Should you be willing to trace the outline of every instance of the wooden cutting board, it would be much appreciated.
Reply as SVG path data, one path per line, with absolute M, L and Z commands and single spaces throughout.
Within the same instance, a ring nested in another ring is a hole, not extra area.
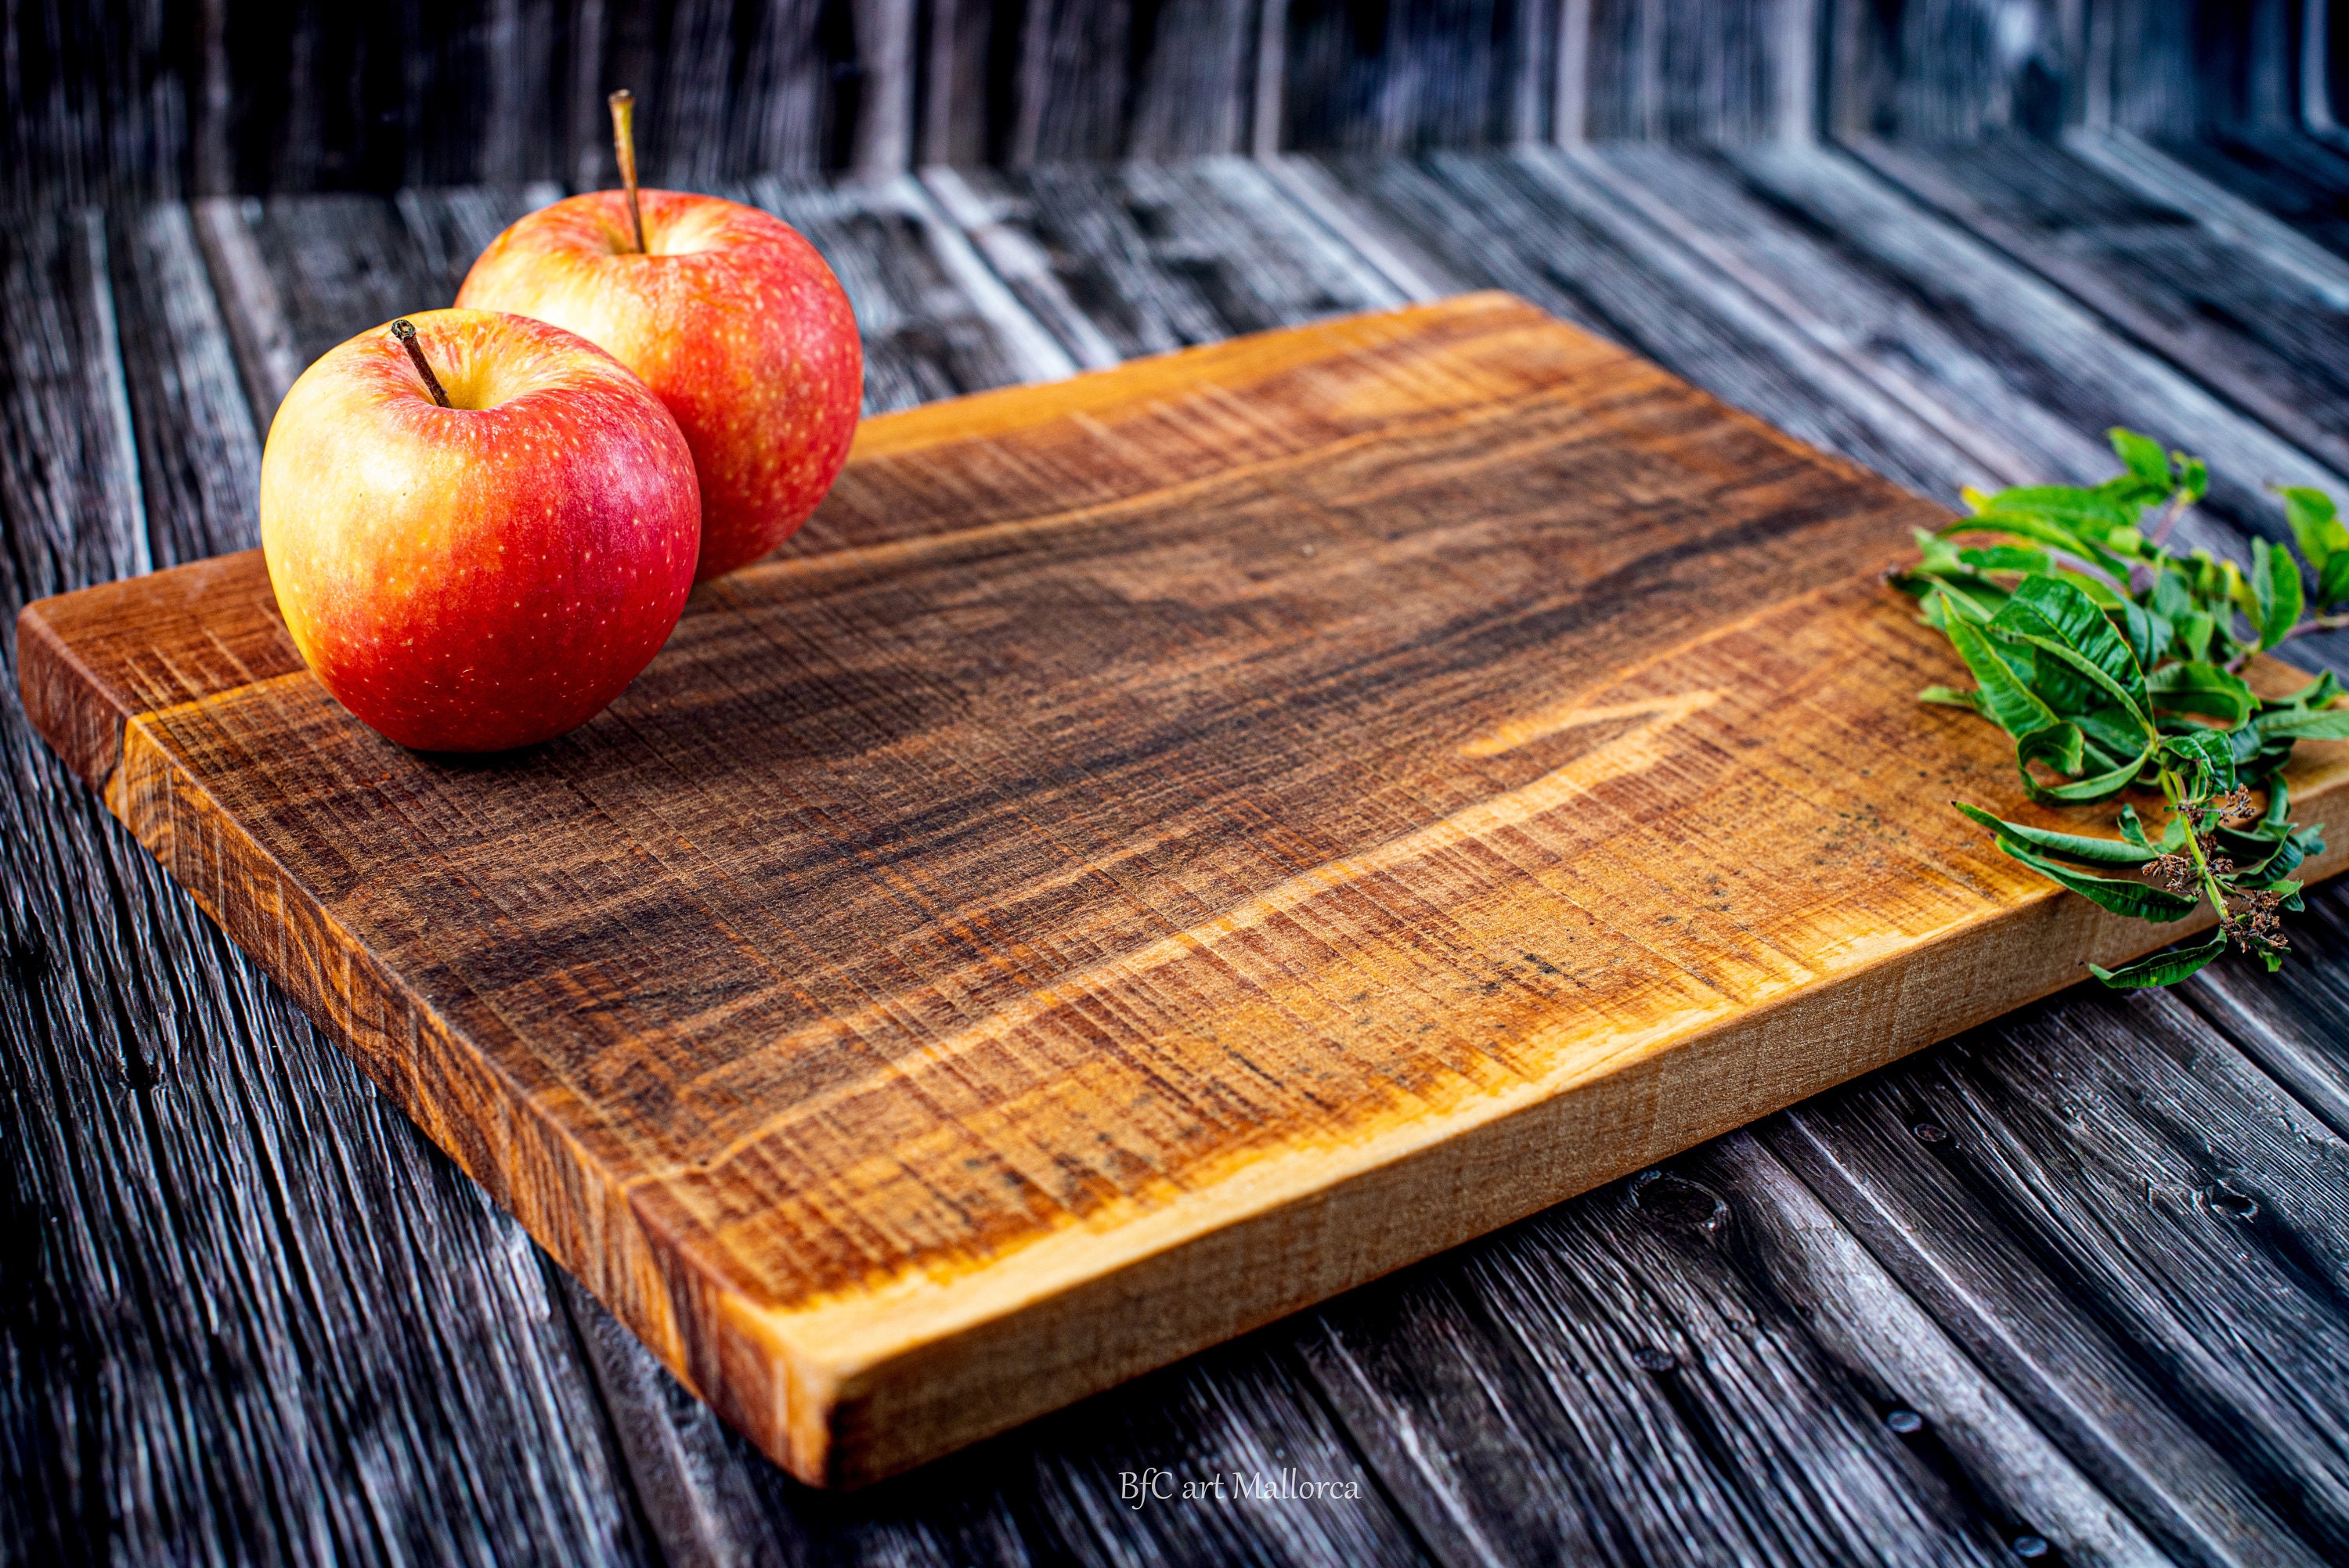
M 34 722 L 222 925 L 328 1026 L 422 1127 L 713 1406 L 804 1480 L 849 1485 L 905 1469 L 1636 1169 L 2180 934 L 2112 919 L 1996 853 L 1950 798 L 2030 819 L 2001 736 L 1912 694 L 1963 672 L 1878 574 L 1944 514 L 1503 294 L 1264 336 L 869 420 L 833 496 L 785 552 L 698 591 L 666 651 L 611 710 L 561 742 L 486 761 L 408 754 L 350 718 L 302 669 L 254 552 L 39 602 L 19 622 L 21 680 Z M 2338 811 L 2349 746 L 2302 745 L 2302 820 Z

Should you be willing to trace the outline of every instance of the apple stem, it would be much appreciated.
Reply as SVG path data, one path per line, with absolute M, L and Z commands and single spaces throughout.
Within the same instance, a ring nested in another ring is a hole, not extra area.
M 638 187 L 633 136 L 633 93 L 624 88 L 610 93 L 607 99 L 613 122 L 616 160 L 626 191 L 636 252 L 642 254 L 647 251 L 638 196 Z
M 451 407 L 449 398 L 428 361 L 418 341 L 418 331 L 408 318 L 400 318 L 392 322 L 389 331 L 402 345 L 437 404 L 443 408 Z

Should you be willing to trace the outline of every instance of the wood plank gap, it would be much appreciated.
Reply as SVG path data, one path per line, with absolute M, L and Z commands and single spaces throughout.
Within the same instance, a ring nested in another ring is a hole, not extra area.
M 1878 361 L 1850 353 L 1847 336 L 1795 295 L 1698 227 L 1650 186 L 1621 170 L 1599 150 L 1565 153 L 1576 170 L 1718 276 L 1714 297 L 1723 289 L 1736 289 L 1810 342 L 1809 355 L 1826 355 L 1866 386 L 1851 387 L 1847 405 L 1878 420 L 1888 406 L 1899 410 L 1910 437 L 1947 444 L 1977 465 L 1982 475 L 2011 485 L 2044 479 L 2018 451 L 1909 377 L 1894 374 Z
M 1562 147 L 1578 146 L 1588 139 L 1589 110 L 1589 69 L 1594 0 L 1561 0 L 1556 51 L 1552 142 Z
M 948 222 L 957 228 L 1038 325 L 1051 334 L 1081 370 L 1110 368 L 1123 361 L 1118 350 L 1071 298 L 1053 267 L 1050 254 L 1030 235 L 1001 221 L 959 171 L 950 166 L 931 165 L 919 171 L 919 179 Z
M 1470 287 L 1401 236 L 1381 233 L 1379 224 L 1329 178 L 1317 162 L 1303 155 L 1283 154 L 1260 160 L 1267 175 L 1338 240 L 1348 246 L 1409 302 L 1430 302 Z
M 2063 1562 L 2078 1564 L 2153 1564 L 2165 1560 L 2125 1511 L 2072 1463 L 1798 1176 L 1749 1130 L 1740 1130 L 1714 1145 L 1720 1158 L 1744 1179 L 1744 1194 L 1761 1201 L 1749 1217 L 1768 1230 L 1767 1263 L 1796 1274 L 1780 1283 L 1791 1298 L 1806 1305 L 1808 1325 L 1852 1366 L 1867 1368 L 1908 1407 L 1919 1412 L 1969 1472 L 2061 1553 Z
M 1605 164 L 1593 152 L 1526 148 L 1513 156 L 1579 217 L 1599 229 L 1646 268 L 1708 301 L 1722 318 L 1752 341 L 1764 345 L 1843 403 L 1913 450 L 1953 448 L 1966 459 L 1979 459 L 1950 431 L 1967 429 L 1966 423 L 1912 386 L 1902 386 L 1894 396 L 1840 354 L 1830 352 L 1785 313 L 1749 290 L 1732 274 L 1714 267 L 1674 233 L 1652 224 L 1639 208 L 1605 200 L 1614 184 L 1604 177 Z M 1991 466 L 2001 469 L 2014 466 L 2011 456 Z
M 939 208 L 919 179 L 907 173 L 880 188 L 883 198 L 899 203 L 920 222 L 938 264 L 962 290 L 979 315 L 999 332 L 1022 382 L 1047 382 L 1064 379 L 1079 374 L 1079 363 L 1034 315 L 1030 314 L 958 228 Z
M 2337 1387 L 2313 1399 L 2309 1367 L 2332 1357 L 2345 1330 L 2334 1279 L 2349 1224 L 2336 1174 L 2349 1150 L 2178 997 L 2152 992 L 2126 996 L 2083 988 L 2067 1000 L 1998 1023 L 1940 1052 L 1840 1088 L 1757 1126 L 1755 1136 L 1798 1174 L 2024 1411 L 2168 1553 L 2207 1563 L 2313 1563 L 2344 1528 L 2344 1492 L 2331 1460 L 2342 1420 Z M 2224 1294 L 2240 1274 L 2242 1299 Z
M 2097 316 L 2116 337 L 2159 359 L 2174 372 L 2327 469 L 2325 489 L 2343 494 L 2342 474 L 2349 473 L 2349 441 L 2319 425 L 2295 402 L 2247 377 L 2212 374 L 2211 354 L 2192 351 L 2229 334 L 2230 329 L 2199 323 L 2166 324 L 2092 264 L 2074 260 L 2061 250 L 2040 242 L 1940 174 L 1925 156 L 1875 139 L 1851 141 L 1846 149 L 1871 171 L 2018 266 L 2026 269 Z M 2323 293 L 2337 296 L 2339 284 L 2327 282 Z
M 103 403 L 113 428 L 108 448 L 115 470 L 111 480 L 127 513 L 129 573 L 137 576 L 155 570 L 156 553 L 139 459 L 139 443 L 131 412 L 109 254 L 104 210 L 93 206 L 76 214 L 73 222 L 79 232 L 81 280 L 88 294 L 88 307 L 96 339 L 91 347 L 103 395 Z
M 2313 241 L 2284 222 L 2174 159 L 2132 131 L 2111 129 L 2068 133 L 2062 145 L 2102 172 L 2155 202 L 2180 210 L 2204 227 L 2237 243 L 2327 297 L 2335 309 L 2349 311 L 2349 260 Z
M 215 293 L 222 306 L 257 430 L 265 432 L 278 405 L 304 367 L 279 291 L 250 227 L 261 206 L 254 198 L 207 197 L 192 202 L 198 242 L 212 273 Z
M 1285 142 L 1287 41 L 1288 0 L 1258 0 L 1248 150 L 1257 159 L 1273 160 L 1281 154 Z
M 1758 144 L 1721 152 L 1746 178 L 1823 227 L 1840 232 L 1840 242 L 1898 275 L 1907 285 L 1943 294 L 1942 310 L 1961 309 L 2012 339 L 2015 348 L 2058 367 L 2076 385 L 2108 391 L 2121 421 L 2195 448 L 2211 464 L 2213 490 L 2204 508 L 2247 530 L 2280 539 L 2285 532 L 2281 506 L 2261 488 L 2270 482 L 2305 484 L 2349 494 L 2349 480 L 2154 353 L 2140 347 L 2061 287 L 1947 217 L 1850 153 L 1847 146 L 1796 148 Z

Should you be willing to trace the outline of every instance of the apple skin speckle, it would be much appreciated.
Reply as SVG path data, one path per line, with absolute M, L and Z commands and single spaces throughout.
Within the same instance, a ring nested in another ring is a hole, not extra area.
M 636 377 L 588 341 L 543 323 L 498 313 L 450 309 L 409 316 L 453 406 L 437 407 L 387 330 L 366 332 L 328 352 L 295 384 L 273 422 L 261 469 L 262 544 L 282 614 L 311 671 L 355 715 L 399 744 L 433 751 L 495 751 L 549 738 L 585 722 L 624 689 L 663 645 L 683 609 L 699 542 L 700 499 L 688 445 L 667 409 Z
M 493 241 L 475 263 L 459 294 L 459 305 L 507 310 L 554 323 L 596 342 L 643 378 L 674 415 L 687 439 L 703 498 L 702 532 L 695 580 L 703 581 L 764 555 L 799 528 L 828 490 L 844 461 L 861 412 L 863 356 L 853 308 L 823 257 L 792 227 L 757 209 L 702 195 L 645 189 L 639 192 L 649 254 L 634 252 L 623 193 L 606 191 L 573 197 L 525 216 Z

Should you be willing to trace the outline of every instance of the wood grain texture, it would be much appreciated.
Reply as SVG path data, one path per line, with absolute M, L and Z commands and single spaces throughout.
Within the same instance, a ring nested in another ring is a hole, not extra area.
M 2158 138 L 2153 143 L 2166 155 L 2274 216 L 2337 254 L 2349 255 L 2349 157 L 2338 139 L 2322 139 L 2302 136 L 2244 132 L 2196 138 Z
M 1817 122 L 1816 57 L 1828 6 L 1818 0 L 1767 0 L 1729 6 L 1701 0 L 1579 0 L 1567 14 L 1586 31 L 1572 47 L 1581 62 L 1581 78 L 1560 95 L 1562 108 L 1555 135 L 1539 138 L 1568 146 L 1587 140 L 1729 141 L 1812 134 Z
M 1833 131 L 1942 139 L 2084 124 L 2190 136 L 2201 130 L 2329 129 L 2349 48 L 2296 0 L 1920 0 L 1896 6 L 1848 0 L 492 0 L 468 6 L 162 5 L 154 0 L 63 0 L 0 15 L 9 94 L 0 122 L 0 201 L 15 211 L 97 201 L 392 190 L 404 183 L 608 183 L 613 173 L 603 94 L 624 84 L 638 92 L 644 166 L 654 181 L 689 185 L 842 170 L 881 180 L 918 162 L 1024 167 L 1041 161 L 1307 149 L 1394 150 L 1623 137 L 1717 141 Z
M 2128 1509 L 2157 1544 L 2179 1561 L 2248 1563 L 2334 1562 L 2342 1553 L 2344 1487 L 2340 1433 L 2349 1405 L 2333 1373 L 2349 1325 L 2340 1295 L 2349 1148 L 2176 997 L 2085 997 L 2059 1010 L 2037 1010 L 1764 1124 L 1760 1133 L 2096 1484 Z
M 2349 492 L 2349 478 L 2236 408 L 2162 357 L 2126 339 L 2071 295 L 1964 230 L 1933 216 L 1845 151 L 1825 149 L 1755 146 L 1722 154 L 1744 181 L 1787 213 L 1836 236 L 1838 247 L 1899 287 L 1930 293 L 1946 325 L 1978 344 L 2029 397 L 2049 407 L 2064 409 L 2085 432 L 2117 424 L 2149 432 L 2189 432 L 2214 475 L 2208 508 L 2245 533 L 2286 534 L 2280 502 L 2264 488 L 2270 484 L 2308 484 L 2334 492 Z
M 1911 408 L 1883 394 L 1744 290 L 1726 289 L 1695 258 L 1557 161 L 1529 154 L 1437 155 L 1423 160 L 1331 160 L 1325 191 L 1358 225 L 1381 235 L 1387 252 L 1406 252 L 1407 275 L 1429 278 L 1441 289 L 1495 285 L 1520 294 L 1560 315 L 1626 343 L 1717 397 L 1927 495 L 1951 500 L 1982 474 L 1978 461 Z
M 1288 0 L 1283 48 L 1280 148 L 1392 151 L 1508 141 L 1518 130 L 1520 83 L 1539 74 L 1527 52 L 1540 30 L 1521 24 L 1521 10 L 1547 11 L 1539 0 L 1396 0 L 1365 7 L 1318 0 Z
M 1925 150 L 1865 143 L 1861 152 L 1870 166 L 2017 262 L 2048 278 L 2125 334 L 2341 473 L 2349 469 L 2349 265 L 2323 253 L 2313 258 L 2261 252 L 2202 220 L 2190 193 L 2157 194 L 2116 179 L 2084 156 L 2026 138 L 1973 148 Z
M 924 177 L 1027 308 L 1088 368 L 1336 315 L 1402 304 L 1403 296 L 1296 205 L 1257 161 L 1219 157 L 1179 166 L 1055 167 L 1012 172 L 930 170 Z
M 499 1200 L 721 1411 L 804 1478 L 851 1482 L 885 1474 L 1500 1223 L 2050 989 L 2145 939 L 1988 853 L 1939 803 L 1946 790 L 2022 810 L 1995 738 L 1912 704 L 1948 658 L 1870 577 L 1930 508 L 1813 455 L 1511 300 L 1485 297 L 1256 340 L 874 422 L 805 543 L 699 597 L 667 654 L 607 716 L 563 743 L 510 762 L 451 769 L 384 747 L 299 674 L 250 555 L 33 607 L 20 624 L 26 705 L 162 861 Z M 96 707 L 126 722 L 113 766 L 63 714 Z M 2320 810 L 2342 769 L 2313 760 L 2298 796 Z M 1927 791 L 1888 782 L 1925 747 Z M 1776 826 L 1716 840 L 1723 815 Z
M 1898 7 L 1839 2 L 1826 9 L 1826 125 L 1837 136 L 1885 136 L 1926 142 L 1962 141 L 2012 130 L 2046 136 L 2068 125 L 2108 126 L 2151 133 L 2190 136 L 2213 127 L 2282 129 L 2299 123 L 2301 5 L 2293 0 L 2092 0 L 2062 5 L 2047 0 L 1920 0 Z

